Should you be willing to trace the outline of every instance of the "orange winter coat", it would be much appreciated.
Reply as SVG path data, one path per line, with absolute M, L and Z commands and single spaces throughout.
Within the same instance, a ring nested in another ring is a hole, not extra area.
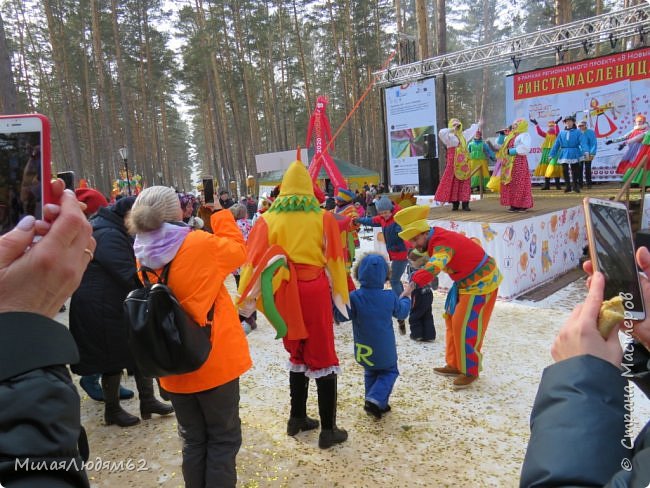
M 238 313 L 224 284 L 225 279 L 237 268 L 243 264 L 246 256 L 245 243 L 231 212 L 219 211 L 212 215 L 210 221 L 214 234 L 201 231 L 193 231 L 188 234 L 172 262 L 169 272 L 168 284 L 185 310 L 197 323 L 204 324 L 209 310 L 214 305 L 214 313 L 211 338 L 212 349 L 207 360 L 198 370 L 189 373 L 159 378 L 164 389 L 174 393 L 195 393 L 211 389 L 224 384 L 237 378 L 252 366 L 246 337 L 238 317 Z

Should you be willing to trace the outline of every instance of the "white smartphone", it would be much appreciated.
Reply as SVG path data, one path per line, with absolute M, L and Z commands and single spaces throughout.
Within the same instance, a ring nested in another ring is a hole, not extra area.
M 624 204 L 620 202 L 590 198 L 584 198 L 584 205 L 591 261 L 594 269 L 603 273 L 606 281 L 605 285 L 604 298 L 609 299 L 618 295 L 622 297 L 628 317 L 635 320 L 643 320 L 645 316 L 643 297 L 641 290 L 630 221 L 628 211 Z
M 25 215 L 32 215 L 37 219 L 41 219 L 43 205 L 50 202 L 50 126 L 47 118 L 39 114 L 0 116 L 0 235 L 10 231 Z

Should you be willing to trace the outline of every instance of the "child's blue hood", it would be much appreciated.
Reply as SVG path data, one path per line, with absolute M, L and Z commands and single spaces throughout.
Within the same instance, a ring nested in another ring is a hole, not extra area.
M 385 284 L 388 272 L 388 265 L 384 258 L 379 255 L 367 255 L 362 260 L 358 269 L 358 278 L 362 286 L 368 288 L 379 288 L 383 289 Z

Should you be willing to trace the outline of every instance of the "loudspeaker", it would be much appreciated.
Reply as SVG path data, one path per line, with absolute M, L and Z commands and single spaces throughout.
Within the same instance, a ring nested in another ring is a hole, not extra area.
M 418 160 L 419 193 L 421 195 L 433 195 L 436 191 L 440 180 L 438 158 L 423 158 Z
M 435 134 L 428 133 L 424 135 L 424 153 L 423 157 L 428 159 L 432 159 L 436 157 L 436 138 Z

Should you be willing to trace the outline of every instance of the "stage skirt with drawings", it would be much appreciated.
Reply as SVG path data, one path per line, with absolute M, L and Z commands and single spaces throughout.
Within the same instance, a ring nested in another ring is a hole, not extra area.
M 629 178 L 629 174 L 633 171 L 634 167 L 634 162 L 637 155 L 641 147 L 641 142 L 632 142 L 627 145 L 627 149 L 622 159 L 618 165 L 616 172 L 618 174 L 624 174 L 624 181 Z
M 476 159 L 470 158 L 470 166 L 473 173 L 478 166 L 481 169 L 475 173 L 471 177 L 471 181 L 470 185 L 472 188 L 479 187 L 481 178 L 483 179 L 483 187 L 485 188 L 489 180 L 489 170 L 488 166 L 487 159 Z
M 546 177 L 546 172 L 549 165 L 549 155 L 551 148 L 543 148 L 542 151 L 540 161 L 536 168 L 534 172 L 534 176 L 542 177 Z
M 563 170 L 561 164 L 558 163 L 556 158 L 552 158 L 549 162 L 544 175 L 542 175 L 546 178 L 556 178 L 563 177 Z
M 527 159 L 525 155 L 517 155 L 514 160 L 512 167 L 511 181 L 507 184 L 501 184 L 501 189 L 500 204 L 505 206 L 529 209 L 533 207 L 533 201 L 530 176 Z
M 470 179 L 460 180 L 456 178 L 454 164 L 456 147 L 447 147 L 446 166 L 441 180 L 435 195 L 435 200 L 439 202 L 469 202 L 471 193 Z

